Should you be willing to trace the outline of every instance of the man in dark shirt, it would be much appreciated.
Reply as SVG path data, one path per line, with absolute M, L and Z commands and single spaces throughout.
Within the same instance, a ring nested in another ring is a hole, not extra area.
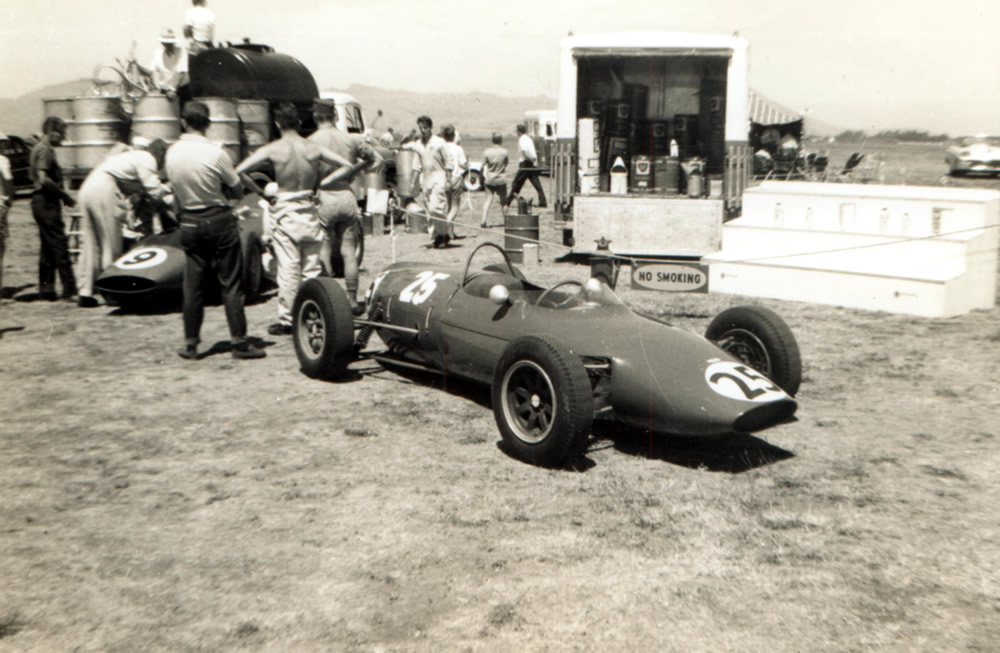
M 62 171 L 53 148 L 62 142 L 66 132 L 66 122 L 59 117 L 49 116 L 43 123 L 43 136 L 31 150 L 29 174 L 33 184 L 33 191 L 31 200 L 32 214 L 38 226 L 40 239 L 39 264 L 39 291 L 41 298 L 51 301 L 57 300 L 55 278 L 58 271 L 63 290 L 62 297 L 68 300 L 76 295 L 77 287 L 70 257 L 68 240 L 62 214 L 62 205 L 75 206 L 76 202 L 64 189 Z
M 263 358 L 266 354 L 247 340 L 247 326 L 244 308 L 245 297 L 242 279 L 242 255 L 236 217 L 229 206 L 229 199 L 242 196 L 242 184 L 226 151 L 206 138 L 205 133 L 210 124 L 209 106 L 193 100 L 183 108 L 182 121 L 186 131 L 167 151 L 165 164 L 167 175 L 173 189 L 181 227 L 181 244 L 187 256 L 183 284 L 183 315 L 185 346 L 177 352 L 183 358 L 196 359 L 204 313 L 203 278 L 213 268 L 221 286 L 225 312 L 233 345 L 232 356 L 240 359 Z

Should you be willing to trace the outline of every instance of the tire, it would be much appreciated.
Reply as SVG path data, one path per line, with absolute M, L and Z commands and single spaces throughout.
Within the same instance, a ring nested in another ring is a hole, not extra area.
M 259 234 L 249 233 L 244 240 L 242 248 L 243 270 L 243 285 L 246 302 L 252 303 L 260 299 L 263 280 L 263 265 L 262 261 L 263 247 Z
M 354 333 L 351 306 L 344 289 L 333 279 L 320 277 L 306 281 L 300 288 L 293 307 L 293 337 L 296 353 L 302 370 L 308 377 L 331 380 L 343 376 L 352 357 Z
M 484 187 L 484 180 L 481 171 L 471 169 L 464 175 L 464 184 L 466 191 L 475 192 L 482 190 Z
M 355 239 L 355 255 L 357 259 L 359 268 L 361 267 L 364 255 L 364 233 L 361 225 L 360 218 L 354 222 L 350 228 L 353 231 Z M 332 276 L 336 278 L 343 278 L 344 274 L 344 264 L 339 249 L 332 249 L 330 259 L 330 267 Z
M 730 308 L 719 314 L 710 324 L 706 331 L 705 337 L 733 356 L 767 376 L 790 396 L 795 396 L 800 386 L 802 375 L 800 352 L 795 338 L 787 324 L 774 312 L 762 306 L 747 305 Z
M 548 467 L 561 466 L 582 452 L 586 445 L 593 421 L 593 396 L 589 378 L 581 359 L 556 340 L 545 337 L 525 336 L 512 341 L 504 350 L 495 369 L 491 391 L 494 415 L 505 445 L 515 457 L 529 463 Z

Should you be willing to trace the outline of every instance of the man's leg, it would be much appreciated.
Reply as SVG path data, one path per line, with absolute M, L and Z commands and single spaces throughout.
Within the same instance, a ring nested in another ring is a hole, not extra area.
M 506 206 L 510 205 L 515 197 L 518 196 L 523 185 L 527 179 L 527 174 L 523 169 L 526 165 L 522 163 L 519 167 L 516 173 L 511 186 L 510 195 L 508 196 Z
M 31 202 L 32 214 L 38 228 L 39 236 L 39 246 L 38 283 L 40 295 L 45 299 L 55 299 L 55 260 L 51 245 L 52 217 L 53 211 L 58 212 L 58 204 L 54 208 L 41 193 L 35 193 L 32 197 Z
M 205 254 L 205 246 L 202 241 L 203 237 L 200 231 L 201 227 L 182 227 L 181 243 L 186 255 L 186 259 L 183 280 L 183 298 L 182 303 L 185 346 L 193 351 L 200 342 L 200 329 L 203 321 L 204 311 L 203 283 L 205 271 L 209 263 Z
M 359 267 L 355 252 L 356 248 L 355 235 L 352 225 L 353 221 L 347 222 L 340 222 L 335 225 L 336 237 L 340 245 L 340 253 L 343 261 L 344 271 L 344 282 L 348 297 L 354 312 L 358 312 L 357 296 L 359 285 Z
M 486 198 L 483 206 L 481 220 L 481 227 L 486 228 L 488 225 L 487 218 L 489 210 L 492 204 L 493 196 L 495 192 L 492 187 L 486 187 Z
M 94 292 L 94 284 L 97 274 L 97 269 L 99 258 L 100 244 L 96 224 L 96 218 L 88 196 L 85 192 L 81 192 L 80 200 L 78 205 L 81 213 L 80 222 L 81 235 L 80 240 L 81 251 L 77 263 L 77 273 L 80 298 L 93 298 Z
M 545 194 L 540 179 L 540 173 L 536 171 L 529 173 L 528 178 L 537 193 L 538 200 L 537 207 L 540 208 L 545 208 L 547 205 Z
M 274 231 L 272 242 L 274 253 L 277 263 L 278 302 L 278 324 L 289 327 L 292 323 L 292 310 L 302 274 L 299 249 L 299 245 L 287 234 L 279 228 Z
M 237 228 L 234 223 L 226 230 L 214 235 L 215 265 L 232 342 L 237 345 L 246 342 L 247 326 L 244 309 L 245 299 L 243 284 L 243 257 Z

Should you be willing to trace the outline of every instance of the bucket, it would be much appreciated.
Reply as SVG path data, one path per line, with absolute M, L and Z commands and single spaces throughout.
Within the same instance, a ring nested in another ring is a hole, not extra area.
M 238 116 L 241 123 L 241 139 L 250 147 L 256 148 L 270 141 L 271 137 L 271 128 L 269 103 L 265 100 L 247 99 L 238 99 L 236 107 Z
M 653 157 L 652 164 L 653 190 L 658 193 L 673 195 L 679 193 L 679 177 L 680 167 L 678 159 L 664 156 Z
M 710 198 L 717 199 L 721 199 L 723 195 L 723 179 L 721 174 L 712 174 L 708 176 L 708 194 Z
M 428 234 L 427 218 L 422 208 L 416 202 L 411 202 L 406 208 L 405 218 L 406 232 L 411 234 L 415 233 Z
M 631 191 L 647 192 L 653 189 L 653 174 L 652 161 L 649 156 L 643 155 L 638 155 L 632 158 L 631 166 L 632 170 L 629 187 Z
M 76 96 L 72 100 L 73 119 L 77 121 L 110 121 L 121 122 L 123 115 L 120 97 L 115 96 Z
M 539 214 L 506 214 L 504 221 L 505 242 L 504 249 L 511 261 L 515 263 L 522 263 L 524 259 L 524 243 L 537 243 L 539 236 Z
M 61 98 L 49 98 L 43 99 L 44 117 L 58 117 L 62 119 L 68 123 L 74 119 L 73 108 L 73 97 L 63 97 Z

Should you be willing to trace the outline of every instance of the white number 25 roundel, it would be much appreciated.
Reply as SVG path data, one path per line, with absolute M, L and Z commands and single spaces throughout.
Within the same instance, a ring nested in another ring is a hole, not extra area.
M 437 282 L 449 278 L 449 274 L 430 271 L 423 271 L 418 274 L 415 281 L 405 287 L 400 293 L 399 297 L 400 301 L 417 305 L 421 304 L 429 298 L 437 288 Z
M 705 380 L 715 393 L 734 399 L 755 402 L 764 402 L 776 400 L 787 396 L 785 392 L 762 374 L 744 364 L 731 361 L 714 361 L 705 369 Z
M 144 247 L 131 250 L 123 257 L 116 262 L 117 267 L 129 270 L 133 270 L 154 267 L 161 264 L 167 260 L 167 252 L 161 248 L 153 247 Z

